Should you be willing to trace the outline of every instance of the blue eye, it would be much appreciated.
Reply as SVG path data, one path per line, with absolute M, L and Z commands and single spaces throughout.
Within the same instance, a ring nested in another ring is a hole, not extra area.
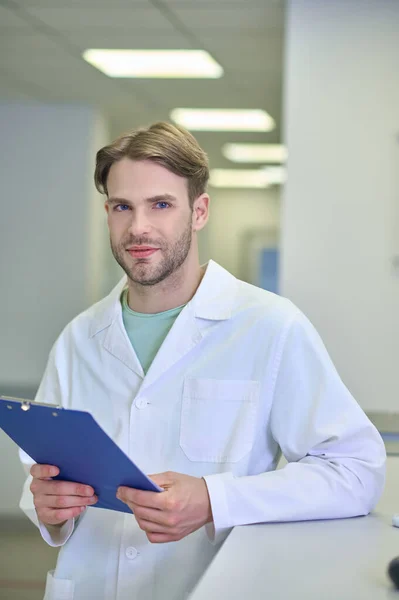
M 157 202 L 155 206 L 159 209 L 165 209 L 170 207 L 170 204 L 166 202 L 162 201 L 158 202 Z
M 120 212 L 125 212 L 126 209 L 129 209 L 129 206 L 125 204 L 119 204 L 114 207 L 114 209 L 115 211 Z

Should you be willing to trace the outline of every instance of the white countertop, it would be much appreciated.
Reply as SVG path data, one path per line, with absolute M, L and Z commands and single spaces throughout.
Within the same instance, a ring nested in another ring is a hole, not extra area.
M 300 600 L 399 600 L 399 591 L 395 591 L 387 575 L 387 566 L 394 557 L 399 556 L 399 529 L 392 526 L 392 514 L 399 511 L 399 459 L 389 458 L 385 491 L 374 513 L 366 517 L 338 520 L 253 525 L 234 528 L 191 596 L 190 600 Z
M 387 574 L 387 566 L 391 559 L 399 555 L 399 529 L 392 527 L 390 517 L 374 514 L 369 516 L 352 519 L 256 525 L 234 528 L 189 600 L 244 600 L 286 600 L 292 598 L 296 600 L 367 600 L 399 599 L 399 592 L 395 592 Z

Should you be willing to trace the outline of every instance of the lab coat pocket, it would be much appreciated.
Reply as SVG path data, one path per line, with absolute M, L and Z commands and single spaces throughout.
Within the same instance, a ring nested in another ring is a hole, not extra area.
M 74 581 L 66 579 L 61 579 L 54 577 L 54 571 L 49 571 L 47 575 L 45 596 L 43 600 L 73 600 L 74 594 Z
M 243 380 L 232 381 L 226 380 L 198 379 L 185 379 L 183 393 L 181 417 L 180 445 L 185 454 L 191 461 L 224 463 L 229 462 L 238 462 L 250 451 L 253 445 L 255 429 L 256 414 L 259 396 L 259 381 Z

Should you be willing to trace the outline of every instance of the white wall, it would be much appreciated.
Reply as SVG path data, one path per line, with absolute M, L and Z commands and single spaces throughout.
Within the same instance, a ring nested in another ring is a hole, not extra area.
M 88 305 L 92 304 L 109 293 L 116 283 L 124 274 L 112 254 L 110 247 L 109 236 L 104 205 L 105 196 L 98 193 L 94 184 L 95 157 L 98 150 L 110 141 L 107 124 L 100 114 L 93 112 L 88 151 L 88 164 L 86 172 L 87 182 L 87 193 L 89 200 L 87 204 L 88 226 L 86 234 L 87 260 L 87 283 L 86 290 Z
M 253 274 L 249 263 L 252 256 L 250 238 L 254 238 L 258 232 L 263 232 L 267 244 L 267 231 L 275 238 L 279 227 L 279 209 L 280 188 L 273 187 L 265 190 L 240 190 L 210 189 L 211 202 L 210 219 L 206 227 L 207 243 L 207 259 L 212 258 L 236 276 L 245 280 L 253 281 Z
M 96 207 L 92 200 L 94 153 L 93 140 L 99 141 L 95 129 L 100 122 L 97 115 L 88 107 L 72 106 L 21 105 L 0 105 L 0 176 L 2 192 L 0 243 L 0 280 L 1 284 L 0 305 L 1 332 L 0 345 L 0 385 L 35 386 L 40 380 L 50 347 L 65 324 L 94 300 L 92 272 L 98 273 L 103 252 L 100 241 L 106 237 L 100 226 L 106 227 L 100 199 Z M 97 232 L 92 228 L 91 223 L 97 223 Z
M 82 106 L 52 105 L 11 105 L 1 104 L 0 109 L 0 176 L 2 197 L 1 204 L 0 243 L 0 393 L 12 394 L 27 393 L 30 398 L 39 384 L 51 346 L 67 322 L 101 296 L 104 289 L 115 277 L 113 272 L 104 270 L 104 259 L 109 251 L 102 200 L 94 193 L 93 174 L 95 151 L 108 141 L 105 123 L 91 108 Z M 23 476 L 14 445 L 4 433 L 0 431 L 0 479 L 2 483 L 0 498 L 0 514 L 18 514 L 18 499 Z
M 399 279 L 392 274 L 391 259 L 399 247 L 399 76 L 399 3 L 395 0 L 345 0 L 330 2 L 315 0 L 291 0 L 288 13 L 285 89 L 285 131 L 289 153 L 288 178 L 282 213 L 282 291 L 302 308 L 319 330 L 341 375 L 357 399 L 366 410 L 398 411 L 399 383 L 397 376 L 399 351 Z

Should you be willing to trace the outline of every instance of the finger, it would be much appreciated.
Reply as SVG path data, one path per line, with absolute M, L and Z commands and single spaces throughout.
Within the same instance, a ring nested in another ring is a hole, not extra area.
M 144 507 L 133 505 L 132 504 L 132 508 L 136 519 L 142 519 L 153 523 L 161 526 L 167 529 L 175 527 L 178 523 L 178 519 L 177 515 L 173 515 L 160 510 Z
M 58 467 L 47 465 L 34 464 L 30 469 L 30 473 L 34 478 L 45 479 L 50 477 L 54 477 L 58 475 L 60 471 Z
M 73 496 L 90 497 L 95 494 L 94 490 L 91 486 L 70 482 L 38 479 L 34 478 L 30 486 L 30 489 L 33 494 L 55 495 L 64 496 Z
M 138 524 L 140 528 L 141 529 L 147 533 L 161 533 L 171 535 L 176 532 L 173 532 L 169 530 L 169 529 L 157 523 L 152 522 L 144 519 L 137 519 Z
M 124 487 L 119 487 L 117 493 L 117 498 L 121 500 L 126 503 L 132 503 L 136 505 L 161 510 L 165 509 L 165 501 L 164 494 L 156 492 L 145 491 L 137 490 L 132 488 Z
M 175 479 L 174 475 L 176 475 L 172 472 L 168 471 L 169 472 L 165 472 L 157 474 L 148 475 L 149 479 L 150 479 L 159 486 L 164 488 L 166 489 L 172 485 L 174 483 Z
M 57 525 L 64 522 L 77 517 L 87 508 L 85 507 L 73 507 L 66 509 L 52 509 L 46 508 L 37 510 L 37 514 L 40 520 L 44 523 L 50 525 Z
M 43 495 L 39 495 L 34 498 L 34 504 L 36 508 L 63 509 L 86 506 L 94 505 L 99 499 L 95 496 L 90 497 L 68 496 L 59 496 Z
M 147 537 L 150 542 L 158 544 L 163 543 L 175 542 L 180 540 L 181 539 L 182 539 L 180 535 L 173 535 L 161 533 L 147 533 Z

